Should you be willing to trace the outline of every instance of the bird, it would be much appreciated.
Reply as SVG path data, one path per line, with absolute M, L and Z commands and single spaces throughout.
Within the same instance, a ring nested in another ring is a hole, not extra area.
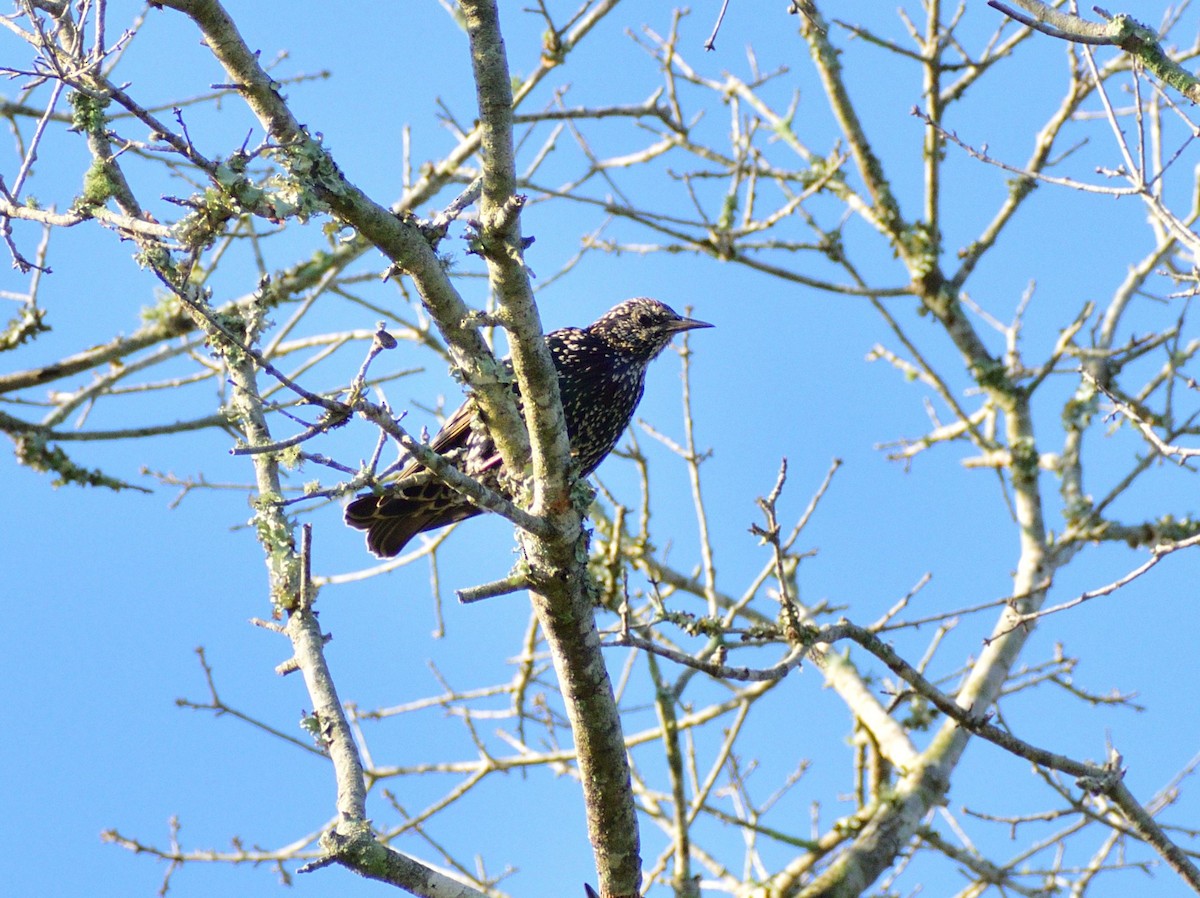
M 679 333 L 713 325 L 680 315 L 661 301 L 643 297 L 623 301 L 585 328 L 565 327 L 544 335 L 557 375 L 570 452 L 581 478 L 589 476 L 609 454 L 629 424 L 643 394 L 647 367 Z M 345 507 L 345 521 L 351 528 L 366 531 L 367 549 L 380 558 L 396 556 L 419 533 L 434 530 L 480 514 L 482 510 L 415 460 L 410 460 L 391 483 L 379 491 L 359 495 Z M 505 495 L 499 455 L 473 401 L 469 399 L 449 417 L 428 446 L 463 472 Z M 520 405 L 520 391 L 514 378 L 513 390 Z M 503 362 L 511 375 L 511 361 Z

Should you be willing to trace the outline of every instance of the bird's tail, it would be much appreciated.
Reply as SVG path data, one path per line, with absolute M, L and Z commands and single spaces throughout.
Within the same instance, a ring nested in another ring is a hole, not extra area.
M 345 521 L 350 527 L 366 531 L 367 548 L 375 555 L 382 558 L 396 556 L 419 533 L 441 527 L 478 514 L 479 509 L 462 502 L 437 501 L 426 494 L 411 496 L 393 493 L 384 495 L 370 494 L 361 495 L 349 503 L 345 510 Z M 444 487 L 450 500 L 459 498 L 451 491 Z
M 369 494 L 358 497 L 347 506 L 345 512 L 346 523 L 353 528 L 366 531 L 367 546 L 372 553 L 380 557 L 396 556 L 412 538 L 430 523 L 421 503 L 407 501 L 403 498 Z

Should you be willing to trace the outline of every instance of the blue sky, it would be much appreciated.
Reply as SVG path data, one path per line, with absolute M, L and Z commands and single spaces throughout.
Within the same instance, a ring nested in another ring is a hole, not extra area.
M 186 847 L 281 846 L 323 826 L 332 812 L 333 782 L 324 762 L 229 718 L 175 707 L 177 698 L 208 698 L 196 648 L 203 646 L 222 698 L 292 735 L 308 702 L 301 682 L 272 673 L 287 654 L 284 641 L 246 622 L 269 613 L 263 557 L 249 529 L 244 491 L 194 490 L 173 508 L 178 491 L 141 475 L 142 468 L 226 484 L 250 481 L 248 462 L 229 456 L 230 437 L 217 431 L 117 445 L 70 443 L 78 461 L 151 487 L 152 495 L 51 488 L 47 477 L 6 461 L 1 645 L 11 731 L 0 747 L 8 800 L 0 875 L 16 894 L 145 895 L 157 889 L 164 866 L 100 842 L 106 828 L 161 845 L 176 814 Z M 801 543 L 820 552 L 801 567 L 802 598 L 828 600 L 861 624 L 876 619 L 928 571 L 934 577 L 917 602 L 928 614 L 1006 596 L 1017 555 L 1013 529 L 994 473 L 963 468 L 961 446 L 938 447 L 904 469 L 876 445 L 925 432 L 924 387 L 865 357 L 877 342 L 899 350 L 884 322 L 862 299 L 831 296 L 696 255 L 594 253 L 537 296 L 546 327 L 586 323 L 627 296 L 652 295 L 717 325 L 691 338 L 698 443 L 713 450 L 703 480 L 722 587 L 735 593 L 767 560 L 748 527 L 761 519 L 753 499 L 770 489 L 782 456 L 790 463 L 781 516 L 790 527 L 835 457 L 845 463 Z M 399 196 L 402 128 L 411 122 L 413 165 L 447 152 L 454 138 L 437 124 L 439 98 L 464 124 L 473 118 L 465 39 L 437 3 L 350 5 L 331 16 L 329 4 L 228 4 L 246 39 L 287 76 L 329 69 L 331 76 L 287 88 L 294 112 L 323 138 L 350 179 L 383 203 Z M 1183 552 L 1122 592 L 1045 620 L 1024 652 L 1025 664 L 1042 663 L 1060 642 L 1081 659 L 1075 682 L 1092 692 L 1136 692 L 1144 711 L 1081 705 L 1059 691 L 1043 690 L 1005 702 L 1005 719 L 1028 741 L 1079 758 L 1102 759 L 1108 738 L 1125 752 L 1130 789 L 1147 798 L 1198 751 L 1200 727 L 1187 683 L 1194 671 L 1194 558 Z M 505 574 L 513 558 L 506 524 L 477 519 L 452 535 L 439 562 L 446 636 L 435 640 L 429 570 L 421 565 L 321 593 L 321 623 L 335 635 L 328 652 L 342 697 L 364 707 L 395 705 L 440 691 L 432 667 L 464 690 L 506 678 L 528 614 L 520 595 L 459 607 L 451 591 Z M 968 286 L 974 300 L 1005 322 L 1030 282 L 1037 283 L 1022 349 L 1039 362 L 1085 301 L 1103 303 L 1150 242 L 1137 203 L 1042 187 Z M 543 775 L 492 782 L 431 830 L 431 836 L 484 856 L 490 871 L 518 863 L 513 894 L 539 894 L 594 878 L 572 782 Z M 112 233 L 86 226 L 54 234 L 41 299 L 54 331 L 0 360 L 4 372 L 40 365 L 136 327 L 157 286 Z M 789 68 L 763 91 L 781 109 L 798 90 L 797 132 L 818 152 L 828 153 L 836 133 L 793 22 L 777 8 L 733 3 L 713 54 L 700 50 L 718 4 L 702 3 L 680 24 L 687 61 L 708 76 L 749 75 L 744 47 L 753 43 L 761 69 Z M 777 687 L 757 738 L 792 750 L 762 758 L 761 793 L 769 792 L 802 757 L 815 761 L 786 810 L 801 815 L 820 800 L 824 822 L 846 812 L 848 714 L 811 667 Z M 1062 93 L 1063 44 L 1033 40 L 950 117 L 961 138 L 1017 163 Z M 919 208 L 919 72 L 840 32 L 848 81 L 909 216 Z M 565 103 L 640 102 L 660 84 L 653 63 L 625 32 L 670 28 L 668 4 L 625 2 L 552 84 L 570 86 Z M 152 11 L 122 64 L 122 79 L 145 104 L 197 94 L 224 77 L 179 15 Z M 1002 816 L 1050 802 L 1024 764 L 980 743 L 969 748 L 950 801 Z M 1008 175 L 947 148 L 947 252 L 972 241 L 1004 195 Z M 637 434 L 653 468 L 656 531 L 680 568 L 697 563 L 697 537 L 684 468 L 646 434 Z M 537 201 L 523 217 L 531 267 L 545 282 L 603 221 L 595 210 Z M 415 729 L 375 724 L 368 733 L 379 764 L 474 755 L 460 725 L 430 710 Z M 420 406 L 458 403 L 459 389 L 438 360 L 405 344 L 380 364 L 425 370 L 388 388 L 394 406 L 412 405 L 412 429 L 435 422 Z M 167 400 L 160 394 L 96 406 L 85 426 L 104 428 L 211 412 L 209 386 Z M 81 138 L 57 133 L 39 161 L 31 192 L 64 208 L 77 190 L 85 152 Z M 272 871 L 195 865 L 174 876 L 172 896 L 276 893 Z M 359 535 L 342 528 L 337 506 L 312 511 L 318 575 L 345 574 L 368 564 Z M 1132 518 L 1194 509 L 1188 473 L 1163 464 L 1118 509 Z M 1056 582 L 1054 602 L 1107 583 L 1140 563 L 1144 554 L 1090 547 Z M 679 358 L 670 352 L 654 365 L 639 416 L 681 439 Z M 186 113 L 204 153 L 229 154 L 256 124 L 229 99 L 216 114 L 197 108 Z M 886 302 L 960 392 L 969 384 L 946 338 L 903 297 Z M 1090 490 L 1101 495 L 1140 448 L 1126 428 L 1105 441 L 1093 436 Z M 520 75 L 537 59 L 541 28 L 515 4 L 503 4 L 511 70 Z M 905 273 L 863 226 L 845 230 L 872 283 L 901 287 Z M 686 211 L 686 194 L 661 168 L 618 178 L 623 191 Z M 945 639 L 939 673 L 947 676 L 976 651 L 993 618 L 968 617 Z M 325 244 L 319 222 L 264 243 L 268 266 L 283 268 Z M 382 887 L 333 869 L 295 880 L 295 895 L 378 894 Z M 1174 874 L 1160 869 L 1151 881 L 1124 873 L 1093 894 L 1185 894 Z M 1075 382 L 1052 382 L 1036 411 L 1046 452 L 1058 449 L 1057 415 Z M 587 129 L 602 156 L 643 147 L 650 139 L 623 123 Z M 1117 158 L 1104 127 L 1092 127 L 1073 165 L 1081 178 Z M 252 291 L 256 277 L 244 251 L 212 283 L 217 300 Z M 353 461 L 372 451 L 372 429 L 354 423 L 319 450 Z M 376 319 L 359 306 L 329 301 L 310 326 L 372 328 Z M 1183 306 L 1147 302 L 1130 315 L 1125 336 L 1163 327 Z M 693 89 L 683 96 L 713 136 L 728 129 L 729 109 Z M 614 458 L 598 477 L 629 503 L 638 495 L 633 467 Z M 899 20 L 859 1 L 839 11 L 900 39 Z M 558 184 L 582 163 L 567 139 L 545 167 L 545 181 Z M 448 786 L 405 779 L 401 803 L 419 810 Z M 981 40 L 997 16 L 981 6 L 968 12 L 963 38 Z M 1019 849 L 991 828 L 974 834 L 998 860 Z M 20 43 L 0 33 L 0 63 L 27 66 Z M 932 630 L 896 635 L 896 646 L 919 658 Z M 361 291 L 381 305 L 400 303 L 394 287 L 371 281 Z M 654 237 L 619 221 L 604 236 L 634 244 Z M 111 1 L 109 30 L 118 32 L 140 7 Z M 1170 819 L 1193 826 L 1199 806 L 1187 790 Z M 941 867 L 926 894 L 950 894 L 963 883 Z M 188 189 L 146 173 L 148 197 Z M 437 863 L 429 844 L 413 837 L 397 846 Z M 323 387 L 354 372 L 329 365 L 314 375 Z M 462 279 L 464 297 L 481 305 L 484 282 Z M 26 290 L 26 278 L 5 270 L 0 290 Z M 0 173 L 17 166 L 11 139 L 0 151 Z M 17 240 L 31 248 L 35 229 L 16 226 Z M 472 270 L 460 240 L 453 248 L 463 271 Z M 646 712 L 631 715 L 631 730 L 651 724 Z M 395 816 L 375 797 L 378 818 Z

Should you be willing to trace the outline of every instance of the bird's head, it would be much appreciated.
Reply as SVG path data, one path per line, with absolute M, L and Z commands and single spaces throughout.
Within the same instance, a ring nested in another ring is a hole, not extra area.
M 648 298 L 635 298 L 620 303 L 588 327 L 588 331 L 603 340 L 615 350 L 648 362 L 662 352 L 676 333 L 692 329 L 712 327 L 708 323 L 680 315 L 664 303 Z

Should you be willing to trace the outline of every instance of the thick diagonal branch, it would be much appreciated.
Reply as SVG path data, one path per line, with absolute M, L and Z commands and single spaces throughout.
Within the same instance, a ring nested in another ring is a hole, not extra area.
M 532 512 L 551 523 L 551 537 L 521 533 L 521 543 L 530 572 L 532 601 L 551 652 L 572 729 L 585 801 L 589 834 L 596 858 L 601 894 L 606 898 L 637 895 L 641 868 L 638 828 L 621 723 L 595 625 L 580 504 L 572 499 L 574 484 L 557 381 L 530 292 L 519 221 L 520 200 L 513 193 L 516 183 L 513 153 L 511 84 L 496 5 L 492 0 L 463 0 L 479 102 L 484 160 L 480 242 L 502 318 L 510 333 L 514 367 L 522 392 L 529 431 L 533 477 Z

